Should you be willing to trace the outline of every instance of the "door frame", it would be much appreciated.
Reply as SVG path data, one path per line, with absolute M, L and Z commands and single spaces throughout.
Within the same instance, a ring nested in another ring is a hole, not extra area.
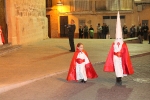
M 46 15 L 46 16 L 48 19 L 48 37 L 51 38 L 51 24 L 50 15 Z
M 68 35 L 68 31 L 67 27 L 68 25 L 68 16 L 60 16 L 60 37 L 67 37 Z

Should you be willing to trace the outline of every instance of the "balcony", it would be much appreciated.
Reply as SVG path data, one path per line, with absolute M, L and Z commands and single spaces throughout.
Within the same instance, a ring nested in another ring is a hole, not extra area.
M 119 10 L 119 11 L 126 12 L 131 12 L 133 9 L 133 0 L 70 0 L 70 9 L 71 13 L 76 14 L 82 13 L 83 14 L 93 14 L 102 13 L 106 12 L 105 13 L 109 12 L 109 13 L 111 12 L 115 12 Z

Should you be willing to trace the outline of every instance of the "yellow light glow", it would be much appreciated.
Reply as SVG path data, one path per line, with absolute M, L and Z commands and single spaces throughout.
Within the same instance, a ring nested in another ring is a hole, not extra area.
M 63 6 L 57 6 L 58 13 L 59 12 L 61 13 L 70 12 L 70 8 L 71 7 L 67 6 L 61 5 Z

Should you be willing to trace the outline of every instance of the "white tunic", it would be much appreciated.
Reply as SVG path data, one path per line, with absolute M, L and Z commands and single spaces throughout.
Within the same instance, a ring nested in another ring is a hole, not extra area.
M 121 57 L 119 57 L 115 55 L 114 54 L 113 59 L 114 65 L 116 77 L 121 77 L 126 76 L 123 74 L 122 61 Z M 117 40 L 114 44 L 114 52 L 120 52 L 122 47 L 123 42 L 119 42 L 119 46 L 117 43 L 118 43 Z
M 85 59 L 85 62 L 84 62 L 80 64 L 79 65 L 76 61 L 76 78 L 77 80 L 84 79 L 85 82 L 87 79 L 86 71 L 85 68 L 85 64 L 88 64 L 89 62 L 89 61 L 86 55 L 82 52 L 80 52 L 77 57 L 77 58 L 84 59 Z

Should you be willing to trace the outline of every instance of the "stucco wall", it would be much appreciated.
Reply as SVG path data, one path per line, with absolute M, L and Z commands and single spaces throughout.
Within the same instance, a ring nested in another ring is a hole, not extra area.
M 7 0 L 6 3 L 6 7 L 8 30 L 8 41 L 14 45 L 17 44 L 25 44 L 39 40 L 44 40 L 42 39 L 48 38 L 48 25 L 47 21 L 46 14 L 45 0 Z

